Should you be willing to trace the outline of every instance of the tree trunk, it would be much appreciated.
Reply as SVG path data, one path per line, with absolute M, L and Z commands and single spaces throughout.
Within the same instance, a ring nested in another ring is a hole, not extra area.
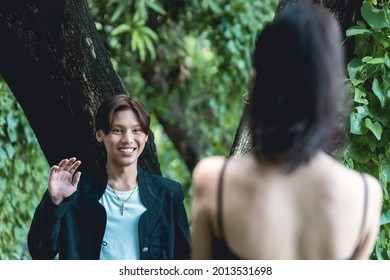
M 108 54 L 97 32 L 85 0 L 28 1 L 24 0 L 2 0 L 0 7 L 0 37 L 2 41 L 0 45 L 0 72 L 24 111 L 37 138 L 44 154 L 50 165 L 58 163 L 61 159 L 75 156 L 82 160 L 81 171 L 104 165 L 105 161 L 101 148 L 95 139 L 94 122 L 95 111 L 101 102 L 109 96 L 127 92 L 112 65 Z M 140 161 L 142 167 L 153 174 L 161 174 L 152 131 Z
M 330 9 L 334 13 L 338 20 L 343 34 L 344 34 L 343 46 L 345 49 L 345 56 L 346 62 L 350 61 L 353 56 L 354 48 L 354 40 L 345 37 L 346 31 L 349 27 L 354 25 L 359 18 L 361 18 L 360 9 L 362 5 L 362 1 L 352 1 L 346 0 L 342 1 L 332 0 L 280 0 L 275 16 L 276 19 L 280 13 L 288 4 L 296 2 L 304 1 L 318 4 Z M 233 144 L 231 148 L 230 155 L 239 157 L 244 155 L 251 151 L 253 147 L 249 125 L 249 112 L 248 105 L 246 105 L 245 109 L 235 136 Z

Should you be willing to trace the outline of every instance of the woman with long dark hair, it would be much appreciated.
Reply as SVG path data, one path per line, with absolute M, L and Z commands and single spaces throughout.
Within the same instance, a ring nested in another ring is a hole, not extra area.
M 227 158 L 216 156 L 203 159 L 196 167 L 193 174 L 194 193 L 193 216 L 193 259 L 367 259 L 372 252 L 378 232 L 382 203 L 382 190 L 378 180 L 371 176 L 348 169 L 323 150 L 334 140 L 340 127 L 339 113 L 342 109 L 341 96 L 345 88 L 344 79 L 344 60 L 339 26 L 334 16 L 323 7 L 300 3 L 289 5 L 276 20 L 264 28 L 257 41 L 254 59 L 255 85 L 250 97 L 250 108 L 251 130 L 254 146 L 253 152 L 240 158 Z

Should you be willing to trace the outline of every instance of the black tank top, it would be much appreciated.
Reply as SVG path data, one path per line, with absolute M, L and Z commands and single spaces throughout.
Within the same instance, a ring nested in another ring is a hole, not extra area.
M 224 235 L 224 231 L 222 215 L 222 207 L 223 185 L 223 180 L 224 174 L 228 159 L 226 159 L 221 170 L 219 178 L 217 193 L 217 224 L 221 237 L 219 238 L 214 235 L 212 239 L 212 245 L 213 259 L 218 260 L 239 260 L 243 258 L 241 258 L 231 251 L 226 243 Z M 357 252 L 362 239 L 366 221 L 366 216 L 368 205 L 368 187 L 366 179 L 364 175 L 362 174 L 364 185 L 364 192 L 365 190 L 364 199 L 364 209 L 362 222 L 359 235 L 355 249 L 352 255 L 347 260 L 352 260 L 356 258 Z

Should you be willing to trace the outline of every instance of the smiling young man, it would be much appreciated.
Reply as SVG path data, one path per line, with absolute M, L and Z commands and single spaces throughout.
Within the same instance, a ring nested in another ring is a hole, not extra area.
M 142 152 L 148 139 L 150 119 L 148 111 L 138 99 L 125 95 L 116 95 L 103 102 L 97 112 L 95 122 L 96 138 L 104 147 L 106 154 L 106 169 L 102 172 L 75 172 L 82 162 L 75 158 L 65 159 L 51 168 L 49 179 L 48 188 L 35 212 L 28 236 L 28 245 L 32 259 L 54 259 L 58 254 L 61 259 L 190 259 L 190 236 L 188 222 L 183 202 L 184 196 L 180 184 L 172 180 L 144 172 L 138 164 L 138 159 Z

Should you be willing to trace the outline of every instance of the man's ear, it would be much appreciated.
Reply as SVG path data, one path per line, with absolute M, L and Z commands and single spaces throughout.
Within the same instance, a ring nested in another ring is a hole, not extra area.
M 103 131 L 101 130 L 100 130 L 96 132 L 96 138 L 98 142 L 102 142 L 104 141 L 104 137 L 105 135 Z

